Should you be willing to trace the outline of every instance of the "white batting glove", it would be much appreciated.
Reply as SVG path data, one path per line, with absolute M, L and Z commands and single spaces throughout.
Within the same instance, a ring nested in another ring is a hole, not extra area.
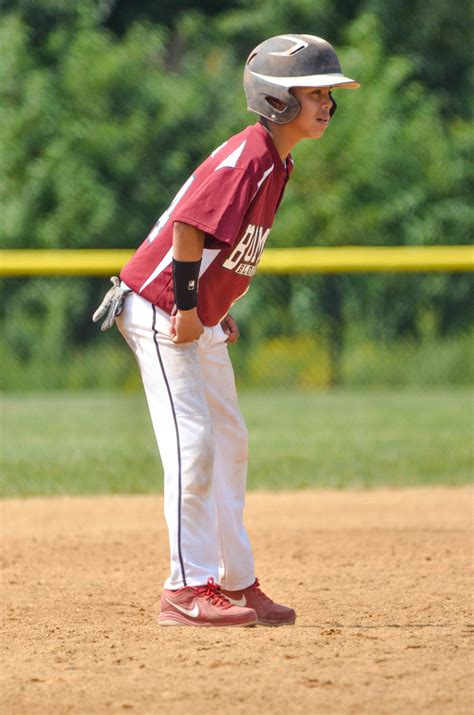
M 94 313 L 92 317 L 93 322 L 98 322 L 105 314 L 106 316 L 101 326 L 101 331 L 106 331 L 114 324 L 115 317 L 120 315 L 123 311 L 125 296 L 132 290 L 120 287 L 120 279 L 116 276 L 112 276 L 110 280 L 113 286 L 106 294 L 102 302 L 98 308 Z

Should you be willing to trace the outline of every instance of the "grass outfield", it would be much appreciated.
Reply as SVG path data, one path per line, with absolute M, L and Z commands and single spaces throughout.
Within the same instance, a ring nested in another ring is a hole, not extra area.
M 451 389 L 424 391 L 384 391 L 334 391 L 318 394 L 279 391 L 241 393 L 240 401 L 250 432 L 249 488 L 303 488 L 308 487 L 347 488 L 433 484 L 461 485 L 472 481 L 472 446 L 473 408 L 472 393 L 465 389 Z M 161 491 L 162 471 L 143 395 L 126 395 L 95 393 L 49 393 L 42 395 L 3 395 L 2 400 L 2 451 L 0 496 L 99 493 L 143 493 Z

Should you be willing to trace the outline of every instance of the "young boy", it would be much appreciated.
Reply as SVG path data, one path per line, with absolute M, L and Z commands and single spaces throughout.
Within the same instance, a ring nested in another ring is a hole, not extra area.
M 249 110 L 259 115 L 259 121 L 219 146 L 188 179 L 122 272 L 93 318 L 98 320 L 107 313 L 102 329 L 110 327 L 116 316 L 119 329 L 137 358 L 164 469 L 165 515 L 169 533 L 171 572 L 161 598 L 160 625 L 220 626 L 282 625 L 295 623 L 295 610 L 275 603 L 261 591 L 255 575 L 252 553 L 243 520 L 247 465 L 247 432 L 238 404 L 227 344 L 236 342 L 239 336 L 237 325 L 227 311 L 247 291 L 260 259 L 293 166 L 290 150 L 302 139 L 322 137 L 335 110 L 331 88 L 356 88 L 360 85 L 342 74 L 336 53 L 329 43 L 312 35 L 281 35 L 262 42 L 250 55 L 245 65 L 244 84 Z

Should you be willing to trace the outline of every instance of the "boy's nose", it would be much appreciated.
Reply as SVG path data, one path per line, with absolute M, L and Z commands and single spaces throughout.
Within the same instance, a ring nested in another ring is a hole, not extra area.
M 329 109 L 332 105 L 332 100 L 329 91 L 325 94 L 323 96 L 323 104 L 326 108 L 326 105 Z

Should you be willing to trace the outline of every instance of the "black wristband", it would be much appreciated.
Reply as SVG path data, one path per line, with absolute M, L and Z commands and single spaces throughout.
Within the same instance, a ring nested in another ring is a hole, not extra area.
M 189 310 L 197 306 L 199 272 L 201 263 L 201 260 L 192 262 L 175 260 L 173 257 L 172 264 L 175 303 L 178 310 Z

